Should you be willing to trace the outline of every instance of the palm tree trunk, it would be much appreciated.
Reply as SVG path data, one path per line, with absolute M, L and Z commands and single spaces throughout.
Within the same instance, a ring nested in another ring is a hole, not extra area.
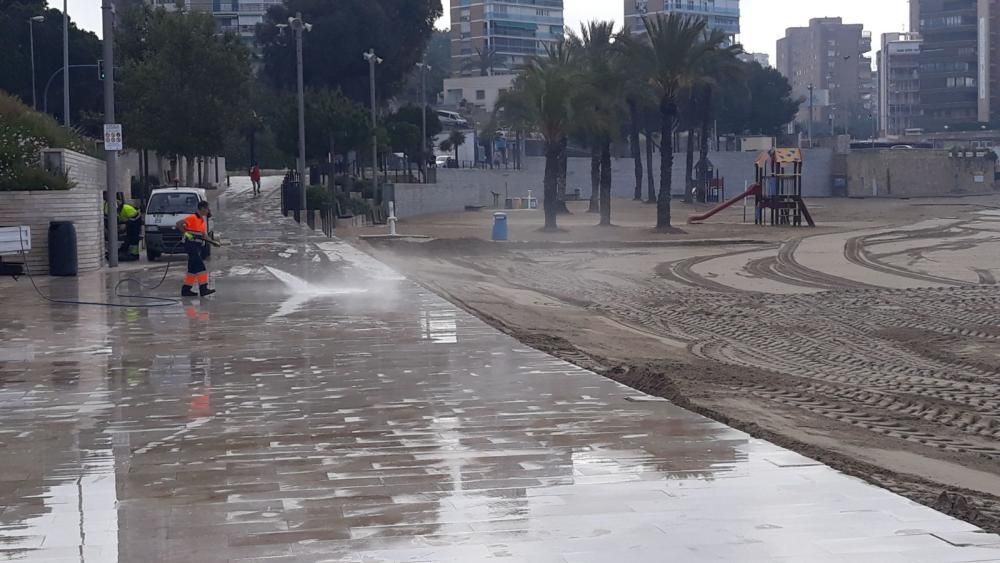
M 568 177 L 568 137 L 563 137 L 560 147 L 557 187 L 558 185 L 558 212 L 561 214 L 570 214 L 566 201 Z
M 710 178 L 708 170 L 709 136 L 711 117 L 712 113 L 711 109 L 712 93 L 711 89 L 707 88 L 703 94 L 700 147 L 700 157 L 698 175 L 698 202 L 705 202 Z
M 695 133 L 693 127 L 689 127 L 687 133 L 686 167 L 685 170 L 685 188 L 684 199 L 685 203 L 692 203 L 692 198 L 691 192 L 694 186 L 693 176 L 694 172 Z
M 561 142 L 557 140 L 546 140 L 545 155 L 545 167 L 543 187 L 543 204 L 545 220 L 544 230 L 553 231 L 557 229 L 557 218 L 559 202 L 558 181 L 560 164 Z
M 660 104 L 661 122 L 661 156 L 660 185 L 657 203 L 657 230 L 664 231 L 671 229 L 672 168 L 674 161 L 674 146 L 673 132 L 677 111 L 676 104 L 671 100 L 663 99 Z
M 328 177 L 328 188 L 331 194 L 336 193 L 336 184 L 335 180 L 336 176 L 335 163 L 336 159 L 335 146 L 335 136 L 333 131 L 329 131 L 329 138 L 330 147 L 329 152 L 329 165 L 330 165 Z
M 611 158 L 611 139 L 605 136 L 601 142 L 600 198 L 600 225 L 605 226 L 611 226 L 611 195 L 612 181 Z
M 652 131 L 647 128 L 645 133 L 646 135 L 646 165 L 647 169 L 648 197 L 646 203 L 651 204 L 656 203 L 657 199 L 653 169 L 653 159 L 654 151 Z
M 591 181 L 592 189 L 588 213 L 596 213 L 600 211 L 599 195 L 601 176 L 601 150 L 600 143 L 593 139 L 591 149 Z
M 635 182 L 634 201 L 642 201 L 642 188 L 643 172 L 641 150 L 639 143 L 639 118 L 638 105 L 635 100 L 628 100 L 630 116 L 630 122 L 629 141 L 634 162 Z

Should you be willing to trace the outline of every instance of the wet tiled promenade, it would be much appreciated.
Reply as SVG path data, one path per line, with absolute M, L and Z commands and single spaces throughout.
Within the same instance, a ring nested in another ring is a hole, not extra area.
M 50 562 L 506 562 L 511 563 L 782 562 L 923 562 L 1000 561 L 1000 539 L 797 455 L 525 347 L 341 242 L 307 236 L 295 225 L 273 219 L 273 200 L 250 201 L 244 191 L 223 199 L 219 231 L 234 244 L 211 262 L 219 295 L 170 307 L 113 309 L 45 304 L 22 282 L 0 281 L 0 559 Z M 39 280 L 43 290 L 65 298 L 106 299 L 117 275 L 103 274 L 72 280 Z M 183 266 L 180 262 L 159 294 L 175 294 Z M 147 285 L 159 279 L 156 271 L 141 275 Z

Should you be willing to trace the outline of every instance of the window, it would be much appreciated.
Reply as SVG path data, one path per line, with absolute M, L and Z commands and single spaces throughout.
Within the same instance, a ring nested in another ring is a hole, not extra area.
M 181 193 L 160 193 L 153 196 L 148 205 L 147 210 L 147 214 L 186 214 L 195 213 L 199 200 L 197 194 L 180 192 Z
M 485 90 L 476 90 L 476 100 L 479 101 L 485 100 L 486 96 L 486 94 Z
M 946 83 L 947 88 L 973 88 L 977 87 L 977 79 L 972 77 L 948 77 Z

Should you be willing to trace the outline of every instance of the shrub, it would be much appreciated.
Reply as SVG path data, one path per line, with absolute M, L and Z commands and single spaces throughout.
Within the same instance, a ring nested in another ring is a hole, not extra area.
M 368 202 L 362 199 L 351 198 L 350 195 L 345 193 L 338 193 L 336 196 L 337 201 L 340 205 L 341 212 L 357 216 L 363 216 L 368 214 L 372 209 Z
M 325 210 L 331 208 L 335 200 L 331 194 L 328 186 L 322 185 L 315 185 L 307 187 L 306 202 L 309 210 Z
M 68 178 L 65 173 L 53 172 L 37 167 L 25 167 L 17 170 L 11 175 L 0 176 L 0 192 L 25 190 L 40 191 L 53 191 L 68 190 L 76 186 Z
M 40 168 L 39 157 L 40 150 L 44 148 L 64 148 L 101 157 L 92 141 L 84 140 L 75 132 L 61 127 L 49 116 L 31 110 L 14 96 L 0 92 L 0 182 L 5 190 L 17 189 L 36 190 L 69 189 L 70 185 L 65 177 L 47 172 Z

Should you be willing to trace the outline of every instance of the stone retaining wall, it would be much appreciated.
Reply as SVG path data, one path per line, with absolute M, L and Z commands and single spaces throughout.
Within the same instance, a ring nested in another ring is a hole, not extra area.
M 543 193 L 544 157 L 525 157 L 522 170 L 494 169 L 437 169 L 437 184 L 396 184 L 397 213 L 401 218 L 432 213 L 459 211 L 470 205 L 490 206 L 493 200 L 491 192 L 499 194 L 502 202 L 505 197 L 527 197 L 529 191 L 541 201 Z M 754 182 L 754 152 L 712 152 L 710 158 L 727 182 L 727 198 L 743 193 L 745 184 Z M 805 151 L 805 164 L 803 194 L 807 197 L 830 197 L 832 190 L 833 151 L 829 149 L 814 149 Z M 631 199 L 634 191 L 634 161 L 630 158 L 612 159 L 612 197 Z M 579 189 L 583 198 L 589 198 L 591 187 L 589 158 L 570 158 L 568 162 L 567 187 L 569 192 Z M 673 171 L 673 193 L 678 196 L 683 195 L 685 166 L 683 152 L 675 155 Z M 659 189 L 659 153 L 655 153 L 653 167 L 655 186 Z M 647 194 L 646 164 L 644 159 L 643 196 Z
M 50 221 L 72 221 L 76 226 L 78 259 L 80 272 L 97 270 L 103 266 L 104 243 L 103 234 L 103 221 L 101 215 L 101 191 L 79 188 L 67 191 L 22 191 L 0 192 L 0 226 L 26 225 L 31 227 L 32 247 L 26 261 L 33 275 L 48 274 L 48 229 Z M 9 261 L 21 261 L 20 257 L 8 257 Z
M 914 150 L 901 150 L 854 151 L 847 158 L 848 182 L 848 195 L 852 197 L 925 197 L 983 194 L 993 193 L 996 189 L 994 160 L 983 157 L 954 157 L 946 150 Z
M 106 162 L 74 151 L 63 149 L 43 149 L 42 154 L 42 165 L 48 169 L 61 169 L 75 185 L 77 189 L 93 190 L 103 192 L 106 188 Z

